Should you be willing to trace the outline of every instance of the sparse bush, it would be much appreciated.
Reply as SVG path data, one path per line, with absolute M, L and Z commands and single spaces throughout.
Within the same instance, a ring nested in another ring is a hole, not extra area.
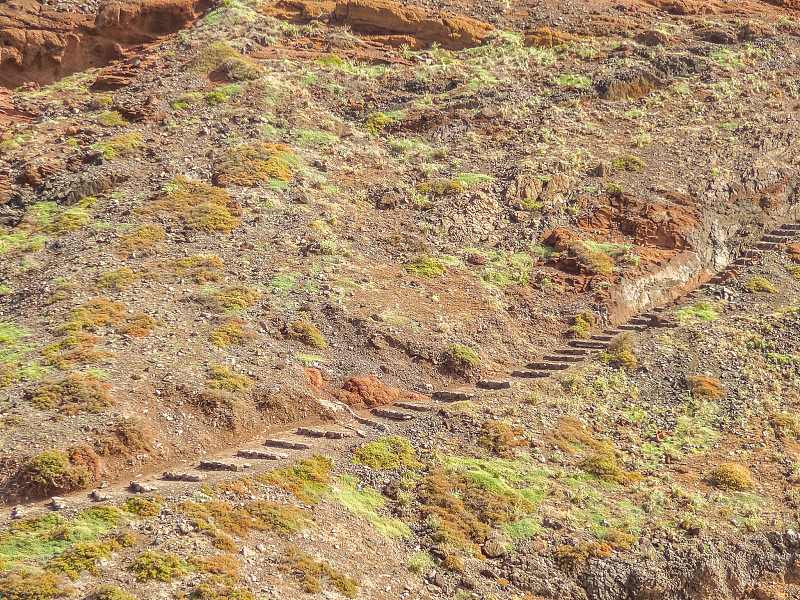
M 111 455 L 128 456 L 134 453 L 145 452 L 151 451 L 151 445 L 150 438 L 145 429 L 140 419 L 134 417 L 126 419 L 120 419 L 115 422 L 110 431 L 111 435 L 102 439 L 98 443 L 98 450 L 103 456 Z
M 144 337 L 151 334 L 158 324 L 154 318 L 144 313 L 138 313 L 128 318 L 127 322 L 116 329 L 117 334 L 126 335 L 133 338 L 137 338 Z
M 98 123 L 104 127 L 113 127 L 125 125 L 126 122 L 118 111 L 106 111 L 97 115 L 96 119 Z
M 53 330 L 54 334 L 61 335 L 72 331 L 89 330 L 115 324 L 126 319 L 129 315 L 126 311 L 126 306 L 121 302 L 114 302 L 104 297 L 98 297 L 70 310 L 67 321 Z
M 287 468 L 270 472 L 259 477 L 259 481 L 268 484 L 275 485 L 296 495 L 299 499 L 307 504 L 315 504 L 318 499 L 330 481 L 330 471 L 333 463 L 330 457 L 318 454 L 312 458 L 302 459 L 296 464 Z
M 102 557 L 109 559 L 112 553 L 130 545 L 134 539 L 128 534 L 123 534 L 112 539 L 95 542 L 79 542 L 71 546 L 47 563 L 47 570 L 63 573 L 75 581 L 84 570 L 93 575 L 98 575 L 99 571 L 96 565 L 98 559 Z
M 139 251 L 151 248 L 154 244 L 165 241 L 165 231 L 162 227 L 154 225 L 144 225 L 135 229 L 124 236 L 122 240 L 122 245 L 132 251 Z
M 613 274 L 614 262 L 613 258 L 602 252 L 590 250 L 584 242 L 572 242 L 569 246 L 568 251 L 569 255 L 577 259 L 579 263 L 585 266 L 590 274 L 609 275 Z
M 88 595 L 87 600 L 137 600 L 135 596 L 111 584 L 101 584 L 92 590 Z
M 156 498 L 147 499 L 138 497 L 130 497 L 122 506 L 123 510 L 139 517 L 147 518 L 155 516 L 159 514 L 161 510 L 161 506 L 162 502 L 158 502 Z
M 210 342 L 214 345 L 220 348 L 226 348 L 231 345 L 241 343 L 247 336 L 242 327 L 243 321 L 239 319 L 234 319 L 224 323 L 212 331 L 209 336 Z
M 601 361 L 618 368 L 624 370 L 635 368 L 639 361 L 633 352 L 632 341 L 632 336 L 628 333 L 624 333 L 615 337 L 609 344 L 608 351 L 601 356 Z
M 606 481 L 612 481 L 620 484 L 624 484 L 641 479 L 641 476 L 635 473 L 625 471 L 620 467 L 618 459 L 611 454 L 593 454 L 579 461 L 580 468 L 588 473 L 595 475 Z
M 714 486 L 725 490 L 742 491 L 753 489 L 755 485 L 750 472 L 746 466 L 738 463 L 725 463 L 716 467 L 708 474 L 707 478 L 710 484 Z
M 289 338 L 300 341 L 305 345 L 316 348 L 325 348 L 327 343 L 322 333 L 313 324 L 300 321 L 295 321 L 287 325 L 286 333 Z
M 74 590 L 61 586 L 61 577 L 54 573 L 33 571 L 17 567 L 0 574 L 0 597 L 4 600 L 50 600 L 71 595 Z
M 21 476 L 23 486 L 31 490 L 38 495 L 45 495 L 57 492 L 71 491 L 86 487 L 91 483 L 92 477 L 88 468 L 72 464 L 67 453 L 59 450 L 48 450 L 30 459 L 23 469 Z
M 480 434 L 477 443 L 480 446 L 503 457 L 513 457 L 515 447 L 523 446 L 529 444 L 524 438 L 522 429 L 518 427 L 513 428 L 506 423 L 490 419 L 486 419 L 482 424 Z
M 116 291 L 122 290 L 130 284 L 135 278 L 133 271 L 128 267 L 123 267 L 119 269 L 103 273 L 97 280 L 97 287 L 102 288 L 109 288 Z
M 129 156 L 133 154 L 136 149 L 142 147 L 144 143 L 140 134 L 134 133 L 114 137 L 105 141 L 92 144 L 91 149 L 101 152 L 104 159 L 109 160 L 113 160 L 122 156 Z
M 442 568 L 446 570 L 460 573 L 464 571 L 464 565 L 463 561 L 460 557 L 453 555 L 448 555 L 440 563 Z
M 247 376 L 231 371 L 226 366 L 211 366 L 209 369 L 209 375 L 208 386 L 213 389 L 217 389 L 226 390 L 232 392 L 237 392 L 250 387 L 253 381 Z
M 568 332 L 568 337 L 579 338 L 585 339 L 589 337 L 591 329 L 596 323 L 596 317 L 591 312 L 585 311 L 571 317 L 570 322 L 570 326 Z
M 556 559 L 562 570 L 567 571 L 573 570 L 590 558 L 608 558 L 612 552 L 612 547 L 605 543 L 581 541 L 574 545 L 566 545 L 559 547 L 556 551 Z
M 108 392 L 112 386 L 97 379 L 94 375 L 85 373 L 72 373 L 58 379 L 46 380 L 40 383 L 36 389 L 27 393 L 28 398 L 32 405 L 41 410 L 57 409 L 64 414 L 73 415 L 85 412 L 101 412 L 113 404 L 114 400 Z
M 469 347 L 465 345 L 454 343 L 446 350 L 444 357 L 444 363 L 446 368 L 464 377 L 466 377 L 475 372 L 480 366 L 480 359 L 476 353 Z
M 229 206 L 231 199 L 229 193 L 225 189 L 190 180 L 180 175 L 170 183 L 160 197 L 138 209 L 137 213 L 143 216 L 152 215 L 158 215 L 165 212 L 170 212 L 188 228 L 210 234 L 217 233 L 228 233 L 239 226 L 239 221 L 230 213 Z
M 421 466 L 416 459 L 416 452 L 406 438 L 399 436 L 390 436 L 376 441 L 367 443 L 354 451 L 353 456 L 353 462 L 365 465 L 375 469 L 395 469 L 402 466 L 409 467 Z
M 304 590 L 308 593 L 315 593 L 320 591 L 320 577 L 326 578 L 334 588 L 342 594 L 350 598 L 355 598 L 360 584 L 354 580 L 347 577 L 324 562 L 315 560 L 309 555 L 296 548 L 290 547 L 286 551 L 288 561 L 294 575 L 302 582 Z
M 430 279 L 440 276 L 445 272 L 445 266 L 439 261 L 426 255 L 422 255 L 405 264 L 405 270 L 410 274 L 425 278 Z
M 222 260 L 218 257 L 214 255 L 194 255 L 175 260 L 172 264 L 172 269 L 175 275 L 182 278 L 188 278 L 199 284 L 203 284 L 212 281 L 218 281 L 220 278 L 220 270 L 223 265 Z
M 293 178 L 299 164 L 299 160 L 289 148 L 282 145 L 263 142 L 259 142 L 229 149 L 220 164 L 215 180 L 217 184 L 223 186 L 236 185 L 244 187 L 254 187 L 261 183 L 266 183 L 272 180 L 288 183 Z
M 752 293 L 757 293 L 761 292 L 766 293 L 776 293 L 777 289 L 767 280 L 761 277 L 755 277 L 745 284 L 745 289 Z
M 616 170 L 627 171 L 638 171 L 647 166 L 645 162 L 638 158 L 632 155 L 625 155 L 617 157 L 613 161 L 613 166 Z
M 464 184 L 458 179 L 437 179 L 432 181 L 421 183 L 416 186 L 416 191 L 421 194 L 428 196 L 439 197 L 448 197 L 457 196 L 463 193 L 466 189 Z
M 623 551 L 629 550 L 633 544 L 637 541 L 637 537 L 621 531 L 615 528 L 608 529 L 603 537 L 603 542 L 609 544 L 614 550 Z
M 233 48 L 224 41 L 217 41 L 202 49 L 193 57 L 189 61 L 186 66 L 188 70 L 193 72 L 207 74 L 217 70 L 227 59 L 240 59 L 241 55 Z
M 252 530 L 265 531 L 272 531 L 282 535 L 290 535 L 300 532 L 312 523 L 306 512 L 293 506 L 278 504 L 263 500 L 250 500 L 237 507 L 232 507 L 228 503 L 217 501 L 195 502 L 183 502 L 179 506 L 182 511 L 215 538 L 215 546 L 220 547 L 216 542 L 218 538 L 225 540 L 219 534 L 217 528 L 229 534 L 243 536 Z M 236 547 L 234 543 L 231 552 L 237 552 Z M 214 524 L 208 529 L 210 522 Z
M 720 381 L 709 377 L 705 375 L 698 375 L 696 376 L 687 376 L 686 379 L 687 386 L 693 397 L 700 399 L 712 400 L 720 398 L 724 395 L 724 391 Z
M 261 297 L 261 293 L 246 286 L 230 286 L 220 290 L 213 294 L 213 298 L 220 307 L 227 311 L 233 311 L 240 312 L 245 310 L 257 300 Z
M 183 561 L 173 554 L 162 554 L 152 551 L 145 551 L 139 555 L 129 568 L 140 582 L 146 581 L 150 579 L 154 579 L 168 582 L 184 575 L 186 571 Z

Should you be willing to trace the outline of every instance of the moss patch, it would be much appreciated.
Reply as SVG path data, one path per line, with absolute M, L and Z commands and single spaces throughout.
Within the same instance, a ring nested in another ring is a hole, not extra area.
M 406 438 L 399 436 L 391 436 L 365 444 L 353 452 L 353 462 L 365 465 L 375 469 L 395 469 L 401 467 L 416 467 L 422 465 L 416 459 L 416 452 Z

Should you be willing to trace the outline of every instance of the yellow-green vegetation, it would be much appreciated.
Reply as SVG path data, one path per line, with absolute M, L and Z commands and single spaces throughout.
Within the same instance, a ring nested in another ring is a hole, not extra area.
M 683 308 L 675 312 L 675 315 L 680 322 L 689 322 L 696 321 L 703 322 L 715 320 L 717 319 L 719 315 L 713 308 L 709 302 L 702 301 L 704 302 L 699 302 L 690 307 Z
M 98 462 L 98 456 L 86 446 L 74 446 L 67 452 L 55 449 L 46 451 L 30 459 L 23 468 L 20 475 L 24 487 L 39 495 L 43 495 L 54 492 L 71 491 L 85 487 L 97 476 Z
M 292 574 L 301 581 L 305 592 L 310 593 L 317 593 L 321 590 L 320 578 L 325 578 L 340 593 L 350 598 L 354 598 L 357 594 L 359 583 L 337 571 L 325 562 L 315 560 L 309 555 L 294 547 L 290 547 L 286 549 L 287 560 Z
M 122 240 L 122 245 L 130 251 L 139 251 L 148 249 L 165 240 L 165 231 L 162 227 L 154 225 L 143 225 L 131 231 L 124 236 Z
M 94 346 L 100 341 L 99 337 L 83 331 L 76 331 L 68 334 L 60 340 L 45 347 L 41 351 L 45 364 L 65 370 L 69 365 L 76 364 L 86 365 L 94 363 L 103 358 L 112 355 L 108 352 L 95 350 Z
M 189 71 L 206 74 L 213 72 L 222 66 L 227 60 L 232 59 L 242 60 L 242 55 L 224 41 L 217 41 L 202 49 L 193 57 L 188 62 L 186 66 Z
M 530 272 L 534 263 L 530 253 L 525 252 L 513 253 L 502 251 L 496 251 L 485 253 L 481 252 L 476 249 L 468 249 L 470 254 L 484 258 L 486 261 L 477 277 L 485 284 L 498 287 L 502 287 L 510 285 L 526 285 L 530 280 Z
M 395 123 L 402 115 L 399 113 L 393 113 L 387 114 L 380 112 L 373 112 L 368 115 L 365 122 L 365 125 L 368 131 L 373 135 L 378 135 L 387 127 Z
M 102 557 L 109 559 L 112 553 L 134 544 L 134 536 L 129 532 L 124 532 L 111 539 L 93 542 L 78 542 L 68 548 L 47 563 L 46 568 L 51 571 L 63 573 L 74 581 L 84 570 L 93 575 L 98 575 L 99 571 L 96 565 L 97 560 Z
M 230 213 L 229 206 L 231 199 L 226 189 L 207 185 L 201 182 L 191 181 L 180 175 L 172 180 L 167 186 L 165 191 L 155 200 L 138 209 L 138 214 L 145 216 L 156 216 L 162 213 L 171 213 L 188 228 L 210 234 L 230 232 L 239 226 L 239 221 Z
M 446 271 L 444 264 L 440 261 L 425 255 L 421 255 L 405 264 L 405 269 L 407 273 L 421 277 L 431 279 L 442 275 Z
M 97 115 L 96 120 L 98 123 L 104 127 L 113 127 L 125 125 L 127 123 L 118 111 L 106 111 Z
M 14 568 L 0 575 L 0 598 L 7 600 L 50 600 L 68 596 L 73 593 L 73 589 L 61 585 L 61 577 L 51 572 L 34 571 L 20 568 Z
M 321 331 L 312 324 L 301 321 L 295 321 L 288 324 L 286 330 L 287 336 L 291 339 L 297 340 L 308 346 L 321 349 L 326 347 L 327 343 Z
M 232 392 L 237 392 L 252 386 L 252 381 L 248 376 L 231 371 L 225 366 L 218 365 L 209 367 L 209 378 L 206 384 L 211 388 L 225 390 Z
M 275 180 L 285 183 L 291 181 L 300 163 L 298 157 L 286 146 L 264 142 L 258 142 L 248 145 L 244 145 L 228 150 L 219 168 L 216 179 L 217 183 L 224 186 L 235 185 L 246 187 L 252 187 Z
M 140 419 L 133 417 L 119 419 L 111 425 L 108 431 L 109 435 L 99 440 L 98 446 L 100 455 L 130 456 L 135 453 L 149 452 L 152 448 L 150 438 Z
M 694 376 L 686 376 L 687 387 L 694 398 L 709 400 L 718 399 L 724 395 L 723 387 L 720 381 L 709 377 L 705 375 L 698 375 Z
M 168 582 L 182 576 L 186 573 L 186 563 L 174 554 L 163 554 L 152 551 L 145 551 L 139 555 L 131 565 L 130 569 L 138 580 L 143 582 L 152 579 Z
M 98 279 L 96 285 L 100 288 L 108 288 L 112 290 L 119 291 L 125 289 L 135 279 L 135 275 L 130 267 L 121 267 L 121 268 L 103 273 Z
M 450 345 L 444 354 L 444 363 L 447 368 L 460 375 L 465 376 L 480 367 L 480 359 L 476 352 L 469 347 L 465 345 L 455 343 Z
M 716 467 L 708 473 L 707 478 L 710 484 L 721 489 L 735 491 L 745 491 L 755 488 L 755 483 L 748 468 L 740 463 L 725 463 Z
M 113 404 L 114 400 L 109 392 L 112 386 L 101 381 L 93 373 L 71 373 L 62 377 L 43 381 L 33 390 L 28 392 L 27 396 L 32 405 L 40 410 L 47 410 L 56 409 L 60 412 L 67 415 L 74 415 L 85 412 L 99 413 Z
M 164 498 L 154 497 L 147 499 L 135 496 L 128 499 L 122 506 L 122 510 L 142 518 L 152 517 L 158 515 L 161 510 Z
M 213 293 L 212 297 L 217 304 L 223 309 L 230 312 L 240 312 L 245 310 L 257 300 L 261 297 L 261 292 L 245 286 L 229 286 Z
M 333 493 L 333 497 L 343 506 L 356 515 L 365 519 L 379 532 L 389 538 L 406 538 L 411 537 L 411 531 L 407 525 L 398 519 L 377 514 L 378 510 L 385 506 L 386 500 L 377 492 L 369 488 L 358 489 L 354 486 L 356 482 L 355 478 L 343 476 L 339 482 L 337 488 Z
M 612 366 L 625 370 L 631 369 L 636 367 L 638 363 L 638 359 L 633 352 L 633 340 L 631 335 L 627 332 L 618 335 L 612 339 L 608 346 L 607 352 L 601 355 L 601 361 Z
M 224 265 L 222 261 L 217 255 L 194 255 L 174 260 L 171 266 L 173 272 L 177 277 L 190 279 L 196 283 L 201 284 L 213 281 L 218 281 L 221 277 L 220 271 Z
M 244 536 L 252 530 L 276 532 L 281 535 L 292 535 L 309 527 L 312 523 L 310 516 L 304 510 L 288 505 L 283 505 L 263 500 L 249 500 L 234 508 L 227 502 L 210 500 L 203 502 L 184 502 L 179 505 L 180 510 L 190 518 L 200 530 L 214 538 L 221 532 L 237 536 Z
M 353 456 L 353 462 L 365 465 L 375 469 L 395 469 L 401 467 L 416 467 L 422 465 L 416 459 L 416 451 L 411 445 L 406 438 L 399 436 L 391 436 L 365 444 L 354 451 Z
M 306 504 L 315 504 L 327 489 L 330 479 L 330 471 L 333 464 L 331 457 L 317 454 L 312 458 L 303 459 L 294 465 L 259 476 L 259 481 L 271 485 L 275 485 L 293 494 Z
M 151 334 L 154 329 L 158 326 L 158 321 L 152 317 L 144 313 L 137 313 L 128 318 L 125 324 L 119 326 L 116 330 L 117 334 L 126 335 L 133 338 L 144 337 Z
M 454 555 L 447 555 L 440 563 L 441 567 L 446 570 L 460 573 L 464 571 L 464 563 L 462 559 L 458 556 Z
M 585 311 L 571 317 L 568 332 L 568 337 L 580 338 L 585 339 L 589 337 L 591 329 L 596 323 L 596 317 L 591 312 Z
M 582 459 L 579 463 L 579 467 L 588 473 L 595 475 L 603 480 L 623 484 L 641 480 L 642 478 L 638 473 L 625 471 L 620 465 L 617 457 L 611 453 L 606 453 L 602 454 L 592 454 Z
M 144 142 L 140 134 L 134 133 L 117 136 L 109 139 L 105 141 L 92 144 L 91 149 L 102 153 L 103 158 L 107 160 L 113 160 L 122 156 L 131 156 L 137 148 L 144 146 Z
M 567 571 L 571 571 L 584 563 L 590 558 L 608 558 L 612 553 L 612 548 L 609 544 L 596 542 L 589 542 L 581 540 L 576 545 L 563 545 L 556 549 L 556 560 L 562 570 Z
M 137 600 L 137 598 L 131 594 L 111 584 L 101 584 L 93 589 L 88 595 L 87 600 Z
M 477 441 L 478 446 L 504 457 L 513 457 L 515 448 L 528 445 L 529 443 L 524 436 L 524 431 L 519 427 L 512 427 L 506 423 L 490 419 L 486 419 L 482 424 L 479 437 Z
M 612 164 L 614 169 L 622 171 L 638 171 L 647 166 L 645 162 L 637 157 L 632 155 L 622 155 L 614 159 Z
M 193 105 L 200 101 L 203 97 L 202 93 L 192 92 L 193 93 L 188 93 L 181 96 L 179 98 L 172 102 L 172 108 L 176 110 L 182 110 L 190 108 Z
M 743 286 L 751 293 L 776 293 L 777 289 L 766 279 L 762 277 L 755 277 Z
M 585 266 L 587 270 L 590 274 L 605 275 L 612 275 L 614 268 L 614 259 L 608 254 L 599 249 L 595 250 L 591 249 L 587 243 L 578 241 L 570 244 L 568 250 L 569 255 L 575 258 L 581 265 Z
M 438 179 L 427 182 L 421 183 L 416 186 L 416 191 L 420 194 L 435 197 L 448 197 L 457 196 L 463 193 L 466 189 L 464 184 L 458 179 Z
M 226 348 L 231 345 L 240 343 L 248 337 L 243 328 L 243 321 L 240 319 L 232 319 L 224 323 L 212 331 L 209 336 L 210 342 L 214 345 L 220 348 Z
M 53 215 L 49 215 L 42 223 L 40 227 L 40 231 L 51 235 L 60 236 L 79 229 L 87 224 L 90 218 L 89 206 L 96 201 L 94 198 L 87 198 L 76 206 L 61 211 Z
M 794 279 L 800 279 L 800 265 L 787 265 L 786 269 L 789 273 Z
M 435 560 L 429 553 L 422 551 L 416 551 L 410 554 L 408 562 L 408 568 L 411 572 L 419 574 L 423 572 L 426 568 L 435 566 Z
M 118 323 L 128 317 L 125 304 L 102 297 L 98 297 L 70 310 L 67 321 L 53 330 L 58 335 L 81 330 L 92 330 L 99 327 L 104 327 Z
M 226 582 L 228 576 L 221 578 L 213 577 L 208 581 L 197 586 L 192 589 L 188 597 L 192 600 L 256 600 L 255 596 L 245 588 L 236 587 Z

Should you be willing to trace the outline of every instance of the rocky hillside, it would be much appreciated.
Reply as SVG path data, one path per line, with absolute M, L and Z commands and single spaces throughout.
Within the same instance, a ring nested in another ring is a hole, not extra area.
M 561 0 L 403 4 L 382 0 L 223 2 L 136 0 L 119 2 L 0 1 L 0 496 L 5 504 L 0 542 L 0 597 L 11 600 L 164 598 L 223 599 L 326 597 L 399 598 L 781 598 L 799 594 L 797 364 L 800 219 L 800 6 L 789 0 L 729 2 Z

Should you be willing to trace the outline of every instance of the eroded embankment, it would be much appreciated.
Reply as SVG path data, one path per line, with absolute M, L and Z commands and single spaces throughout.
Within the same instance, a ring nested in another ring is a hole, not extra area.
M 31 82 L 46 85 L 73 73 L 104 66 L 113 61 L 123 59 L 130 48 L 143 44 L 151 43 L 160 37 L 182 30 L 213 3 L 208 0 L 131 0 L 123 3 L 109 2 L 102 4 L 94 14 L 56 11 L 33 0 L 21 0 L 17 2 L 3 4 L 0 13 L 0 86 L 15 87 Z

